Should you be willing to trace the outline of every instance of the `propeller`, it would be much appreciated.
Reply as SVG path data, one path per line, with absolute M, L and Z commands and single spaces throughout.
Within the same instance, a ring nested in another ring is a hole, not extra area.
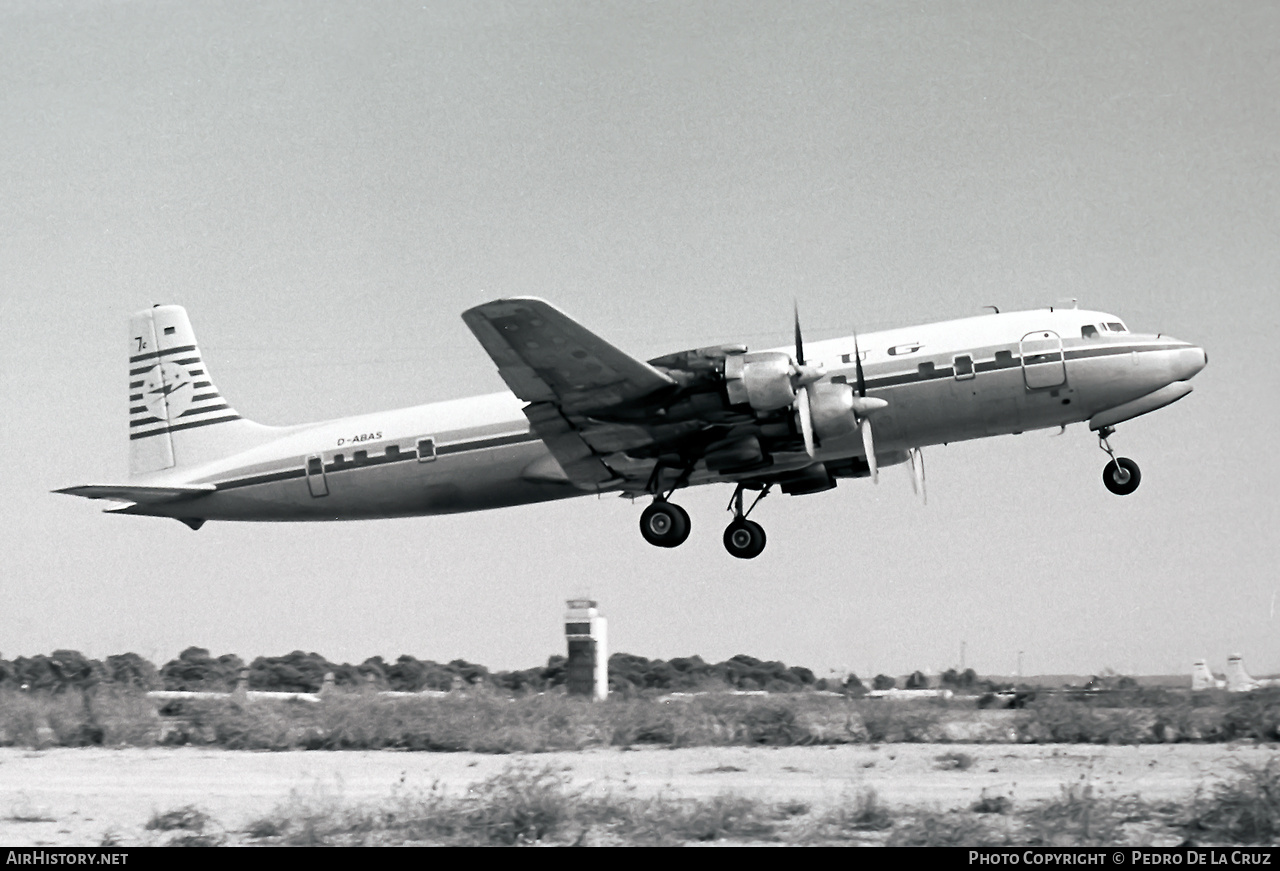
M 802 334 L 797 303 L 793 303 L 796 376 L 797 386 L 796 409 L 806 452 L 812 458 L 815 454 L 815 436 L 812 412 L 812 406 L 815 396 L 813 384 L 825 374 L 820 367 L 806 365 Z M 866 396 L 866 384 L 855 332 L 856 372 L 857 387 L 851 398 L 850 405 L 861 436 L 873 479 L 878 483 L 878 471 L 874 450 L 874 441 L 869 418 L 870 413 L 888 406 L 884 400 Z
M 870 412 L 888 405 L 884 400 L 870 399 L 866 398 L 866 384 L 856 329 L 853 336 L 855 348 L 855 366 L 857 387 L 854 402 L 854 410 L 857 417 L 867 462 L 873 483 L 878 484 L 878 465 L 875 453 L 873 433 L 869 416 Z
M 913 492 L 921 496 L 923 503 L 927 506 L 927 496 L 923 455 L 919 448 L 912 448 L 909 452 L 909 456 L 912 475 Z
M 820 370 L 810 372 L 811 367 L 807 367 L 805 363 L 802 334 L 798 311 L 798 302 L 793 300 L 795 355 L 797 375 L 802 381 L 802 387 L 797 394 L 797 409 L 806 452 L 812 458 L 815 454 L 815 440 L 811 409 L 810 383 L 822 374 Z M 808 383 L 803 383 L 803 379 L 810 375 L 817 375 Z

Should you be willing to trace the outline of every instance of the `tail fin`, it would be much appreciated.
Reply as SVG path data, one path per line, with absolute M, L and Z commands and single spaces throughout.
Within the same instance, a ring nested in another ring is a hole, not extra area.
M 208 374 L 185 309 L 177 305 L 157 306 L 134 314 L 130 320 L 129 397 L 130 439 L 130 474 L 136 476 L 172 468 L 200 464 L 259 444 L 273 437 L 272 429 L 244 419 L 226 402 Z
M 1198 660 L 1193 664 L 1192 675 L 1192 690 L 1201 690 L 1218 688 L 1222 686 L 1222 682 L 1216 679 L 1207 665 L 1206 660 Z
M 1228 658 L 1225 676 L 1228 690 L 1234 692 L 1246 692 L 1260 687 L 1260 682 L 1252 678 L 1245 669 L 1242 656 L 1238 654 L 1233 654 Z

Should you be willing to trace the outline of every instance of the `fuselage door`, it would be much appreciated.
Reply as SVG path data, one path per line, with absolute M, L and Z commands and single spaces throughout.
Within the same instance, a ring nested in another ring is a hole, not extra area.
M 1054 331 L 1038 331 L 1024 335 L 1020 343 L 1020 352 L 1025 383 L 1028 389 L 1039 389 L 1058 387 L 1066 382 L 1066 374 L 1061 337 Z
M 306 474 L 311 496 L 320 497 L 328 495 L 327 481 L 325 476 L 322 456 L 314 455 L 307 458 L 306 463 Z

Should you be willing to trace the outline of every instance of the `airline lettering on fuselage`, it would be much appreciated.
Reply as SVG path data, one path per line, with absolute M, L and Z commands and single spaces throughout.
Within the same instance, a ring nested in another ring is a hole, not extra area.
M 378 431 L 371 433 L 358 434 L 350 438 L 339 438 L 336 444 L 340 447 L 350 443 L 360 443 L 378 440 L 383 437 L 382 431 Z

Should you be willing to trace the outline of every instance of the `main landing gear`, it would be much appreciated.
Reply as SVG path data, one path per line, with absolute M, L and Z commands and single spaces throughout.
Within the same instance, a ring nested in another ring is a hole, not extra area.
M 691 528 L 689 514 L 681 507 L 671 503 L 662 498 L 657 499 L 643 511 L 640 521 L 641 534 L 649 543 L 659 547 L 672 548 L 679 546 L 688 538 Z
M 1101 449 L 1111 457 L 1111 461 L 1103 469 L 1103 483 L 1109 491 L 1117 495 L 1127 495 L 1133 493 L 1139 486 L 1141 479 L 1140 469 L 1137 463 L 1126 457 L 1116 457 L 1107 439 L 1115 432 L 1114 427 L 1103 427 L 1097 431 Z
M 734 511 L 734 518 L 724 532 L 723 543 L 729 554 L 740 559 L 751 559 L 759 555 L 765 547 L 767 539 L 764 530 L 758 523 L 748 520 L 747 516 L 769 491 L 770 485 L 764 486 L 760 493 L 747 509 L 743 511 L 743 484 L 736 487 L 728 509 Z
M 691 524 L 688 513 L 681 507 L 667 501 L 669 494 L 658 493 L 651 504 L 643 510 L 640 520 L 640 531 L 647 542 L 658 547 L 673 548 L 685 542 L 690 534 Z M 725 548 L 732 556 L 742 559 L 752 559 L 762 552 L 766 543 L 766 536 L 762 526 L 746 517 L 769 491 L 771 485 L 765 485 L 750 506 L 744 509 L 743 502 L 744 485 L 738 484 L 728 507 L 735 515 L 724 532 L 723 541 Z

